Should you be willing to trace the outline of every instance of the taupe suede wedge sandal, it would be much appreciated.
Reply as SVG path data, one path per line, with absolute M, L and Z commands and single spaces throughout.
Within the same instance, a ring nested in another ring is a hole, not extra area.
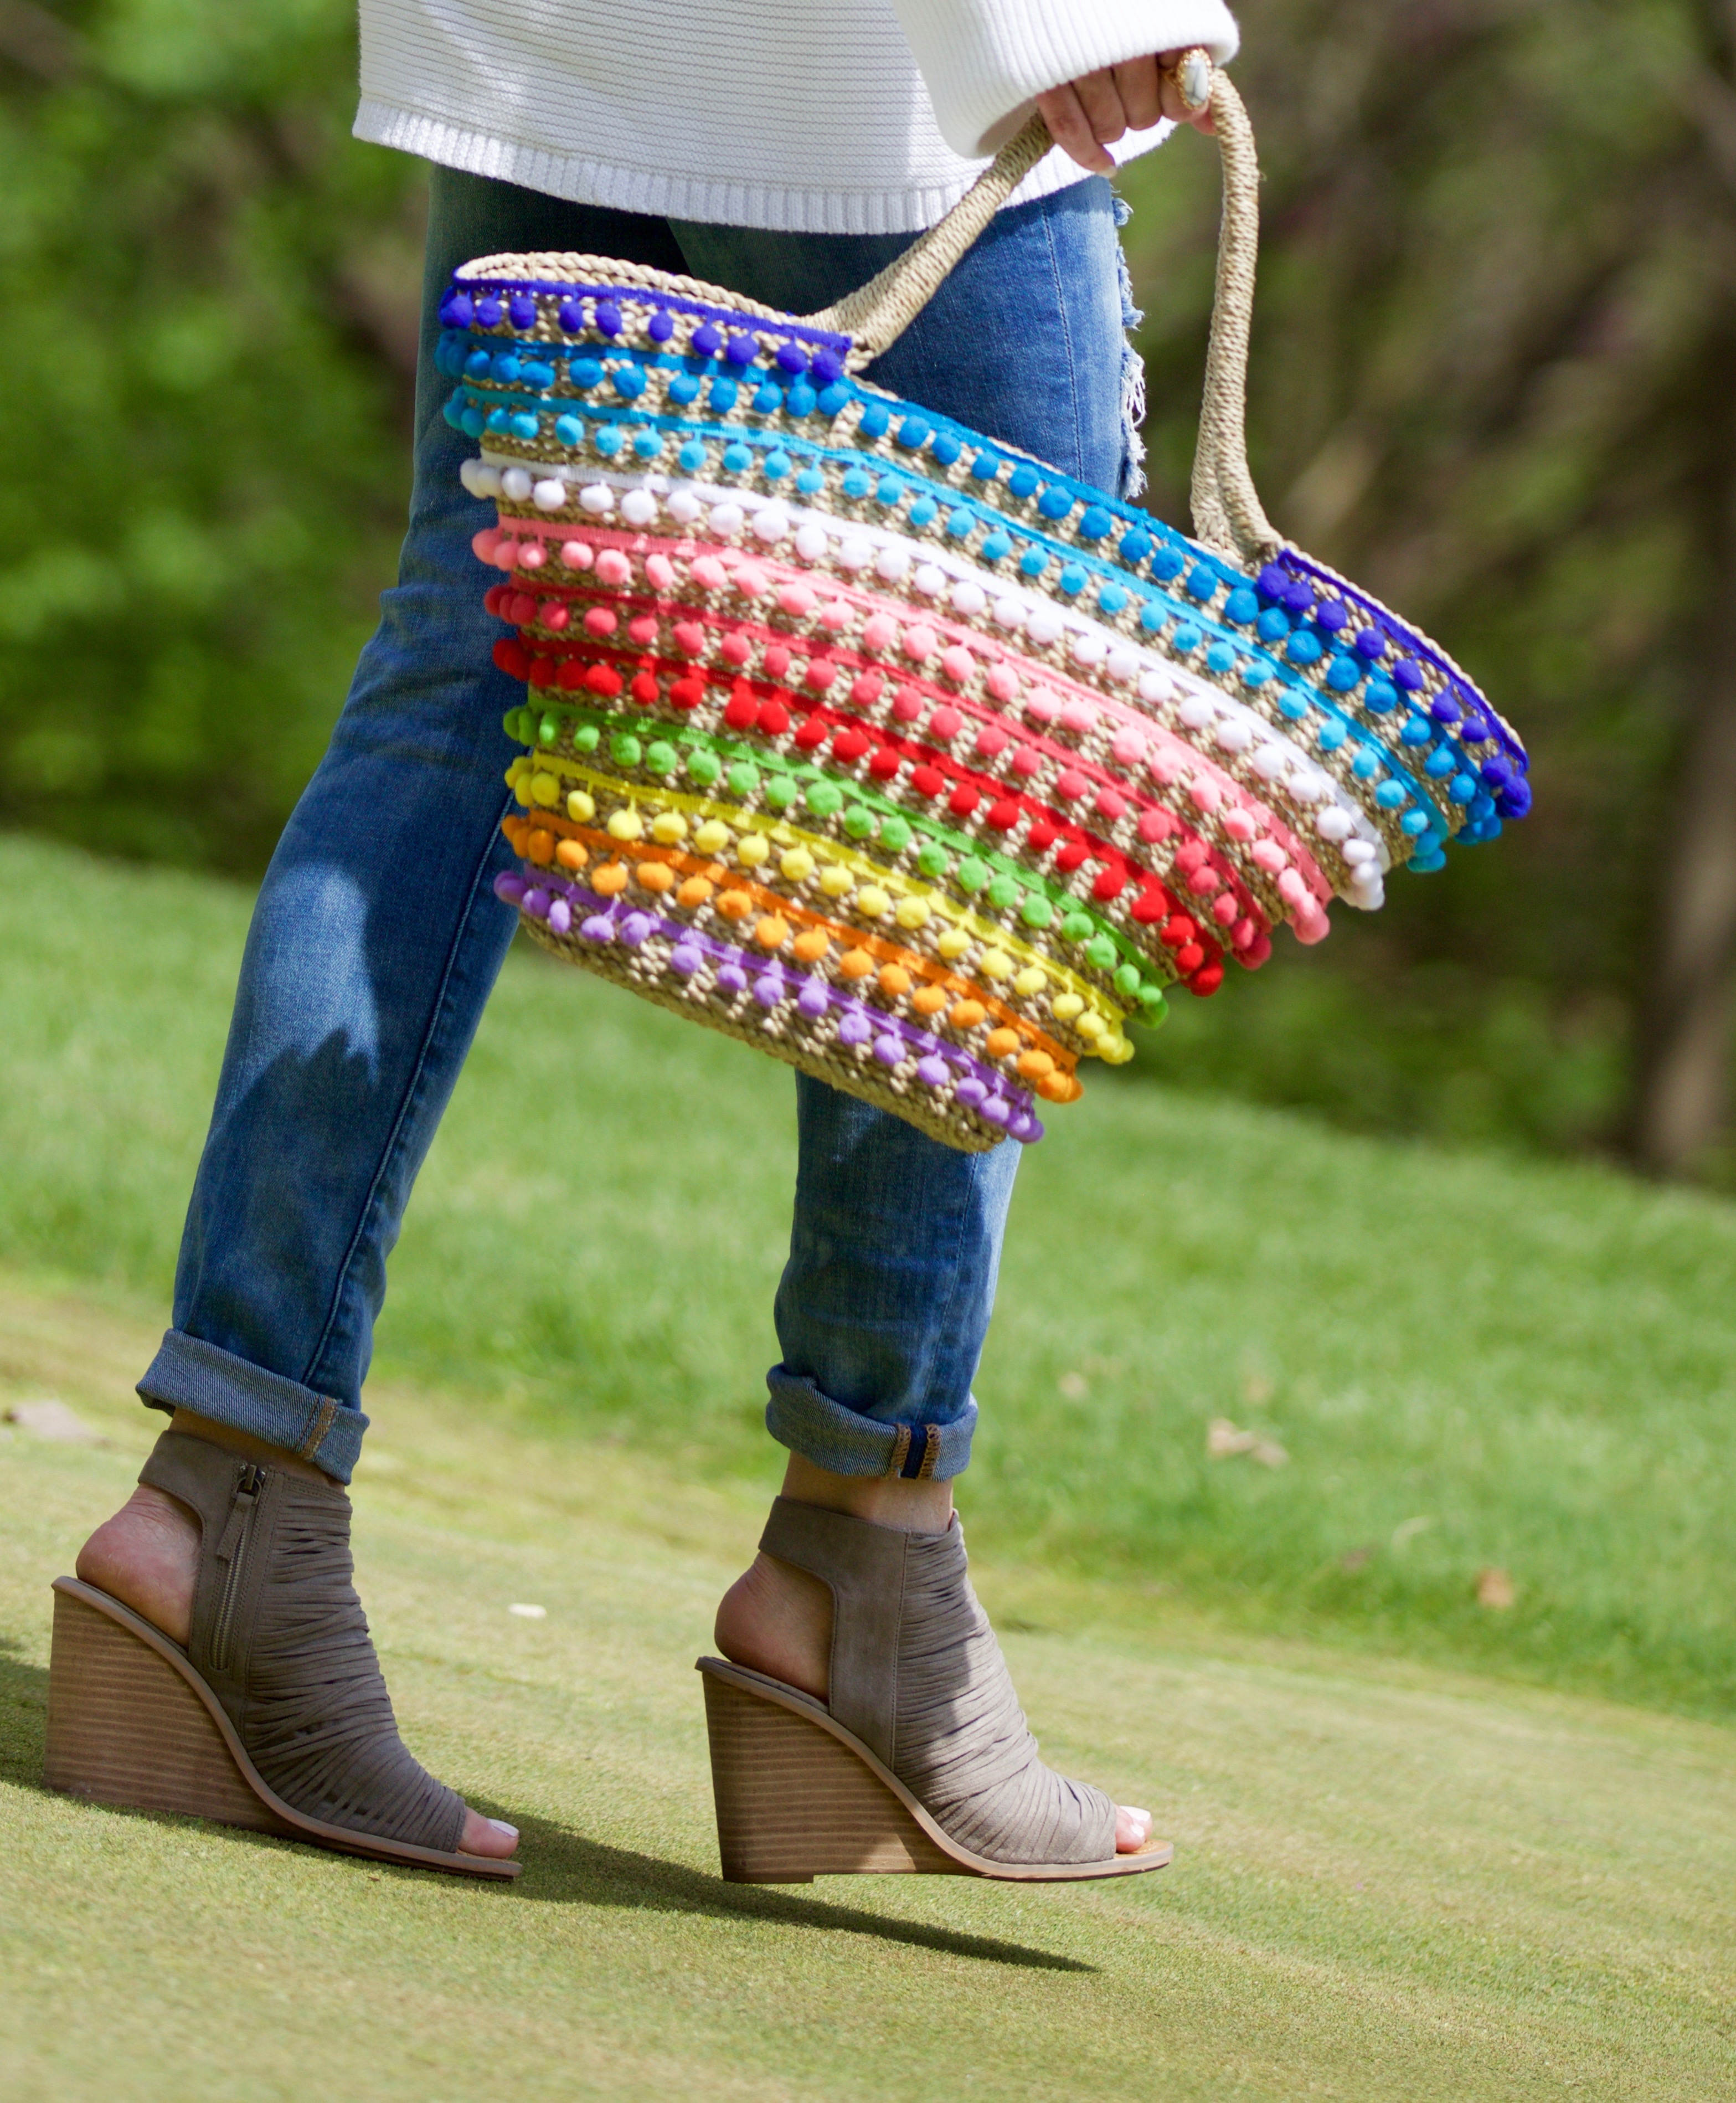
M 404 1748 L 352 1579 L 349 1499 L 341 1488 L 249 1459 L 198 1437 L 171 1430 L 162 1435 L 138 1478 L 176 1499 L 196 1514 L 202 1536 L 187 1649 L 104 1591 L 72 1577 L 55 1579 L 45 1774 L 49 1786 L 95 1801 L 198 1816 L 389 1862 L 497 1879 L 516 1878 L 522 1865 L 458 1852 L 466 1808 L 461 1798 L 428 1775 Z
M 806 1883 L 819 1874 L 912 1872 L 1035 1882 L 1084 1880 L 1142 1873 L 1167 1865 L 1172 1847 L 1153 1839 L 1136 1854 L 1115 1852 L 1116 1805 L 1102 1792 L 1057 1775 L 1041 1762 L 993 1634 L 970 1585 L 961 1528 L 956 1518 L 947 1534 L 907 1533 L 780 1497 L 774 1502 L 761 1550 L 824 1581 L 834 1600 L 828 1702 L 820 1702 L 788 1684 L 713 1656 L 697 1661 L 704 1687 L 722 1877 L 741 1883 Z

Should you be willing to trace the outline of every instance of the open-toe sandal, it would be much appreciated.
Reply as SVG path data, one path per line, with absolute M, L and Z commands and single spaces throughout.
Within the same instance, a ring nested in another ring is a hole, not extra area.
M 171 1430 L 162 1434 L 139 1477 L 192 1510 L 202 1534 L 189 1646 L 184 1649 L 104 1590 L 71 1577 L 55 1579 L 45 1774 L 49 1786 L 95 1801 L 197 1816 L 393 1863 L 501 1879 L 517 1878 L 519 1864 L 458 1852 L 466 1810 L 462 1798 L 426 1773 L 403 1745 L 352 1577 L 349 1501 L 342 1488 L 248 1459 L 201 1438 Z
M 779 1497 L 760 1543 L 762 1552 L 824 1581 L 834 1603 L 828 1701 L 823 1702 L 780 1681 L 716 1657 L 701 1657 L 722 1874 L 726 1881 L 797 1883 L 825 1874 L 916 1872 L 1035 1882 L 1084 1880 L 1152 1871 L 1170 1861 L 1170 1844 L 1152 1839 L 1136 1853 L 1116 1852 L 1117 1806 L 1103 1792 L 1059 1776 L 1041 1763 L 994 1635 L 970 1585 L 962 1532 L 956 1517 L 946 1534 L 908 1533 Z

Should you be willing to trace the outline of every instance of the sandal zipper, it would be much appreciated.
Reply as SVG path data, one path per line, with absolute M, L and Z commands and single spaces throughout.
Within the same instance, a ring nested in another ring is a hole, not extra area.
M 227 1562 L 228 1567 L 212 1640 L 212 1663 L 220 1671 L 226 1667 L 231 1624 L 246 1563 L 252 1521 L 265 1480 L 264 1469 L 251 1462 L 245 1465 L 236 1488 L 228 1522 L 215 1551 L 217 1560 Z

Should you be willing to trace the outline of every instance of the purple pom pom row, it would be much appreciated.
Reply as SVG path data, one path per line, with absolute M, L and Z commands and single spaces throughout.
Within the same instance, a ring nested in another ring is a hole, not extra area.
M 522 279 L 512 283 L 455 279 L 442 302 L 438 315 L 444 327 L 497 327 L 504 322 L 519 330 L 534 327 L 537 316 L 535 294 L 547 293 L 561 298 L 560 325 L 567 334 L 579 334 L 586 325 L 584 302 L 592 301 L 591 322 L 605 336 L 617 336 L 623 327 L 619 300 L 646 298 L 644 288 Z M 702 324 L 743 323 L 781 337 L 775 361 L 787 374 L 809 369 L 823 385 L 841 376 L 853 339 L 837 333 L 806 327 L 796 317 L 773 322 L 661 291 L 652 295 L 661 313 L 679 313 L 698 318 Z M 650 330 L 654 340 L 667 341 L 670 328 L 658 329 L 655 316 Z M 758 353 L 754 343 L 748 358 Z
M 673 940 L 668 967 L 683 978 L 691 977 L 711 961 L 717 987 L 734 998 L 749 992 L 757 1005 L 769 1011 L 793 995 L 798 1011 L 815 1021 L 832 1008 L 839 1011 L 838 1037 L 846 1045 L 870 1044 L 876 1061 L 890 1069 L 915 1054 L 917 1078 L 935 1092 L 950 1091 L 952 1098 L 1023 1144 L 1033 1143 L 1045 1133 L 1028 1092 L 1008 1085 L 1003 1075 L 927 1031 L 869 1007 L 820 978 L 757 959 L 739 948 L 637 909 L 624 909 L 596 894 L 538 870 L 534 879 L 504 872 L 495 880 L 495 896 L 564 935 L 575 926 L 584 940 L 638 947 L 654 932 Z

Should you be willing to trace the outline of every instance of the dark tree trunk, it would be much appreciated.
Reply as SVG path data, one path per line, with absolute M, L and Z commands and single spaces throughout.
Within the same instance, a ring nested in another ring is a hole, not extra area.
M 1641 1016 L 1631 1132 L 1632 1151 L 1641 1166 L 1661 1176 L 1690 1175 L 1719 1139 L 1729 1113 L 1733 1026 L 1736 1026 L 1736 343 L 1728 333 L 1713 341 L 1706 459 L 1720 479 L 1703 512 L 1712 531 L 1703 672 L 1687 728 L 1676 793 L 1659 843 L 1665 884 Z

